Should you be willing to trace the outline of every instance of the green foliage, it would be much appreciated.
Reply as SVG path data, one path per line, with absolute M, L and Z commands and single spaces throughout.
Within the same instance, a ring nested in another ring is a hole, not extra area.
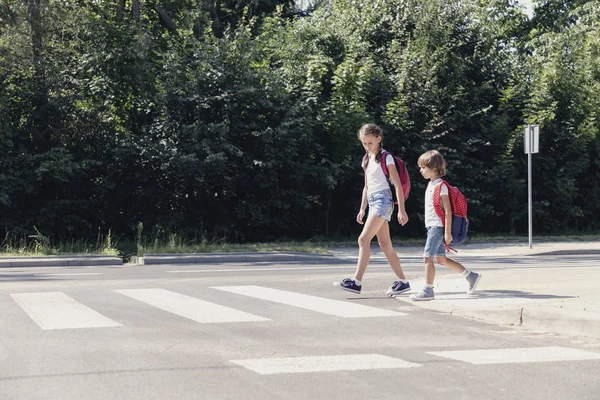
M 534 156 L 535 229 L 541 232 L 599 229 L 595 217 L 600 207 L 598 115 L 600 108 L 599 1 L 537 1 L 536 16 L 529 22 L 515 0 L 426 1 L 392 0 L 320 2 L 311 14 L 296 17 L 290 1 L 208 2 L 181 0 L 158 5 L 152 2 L 13 2 L 0 30 L 0 224 L 9 237 L 27 237 L 35 225 L 47 240 L 107 238 L 99 247 L 113 249 L 113 231 L 130 239 L 139 254 L 156 241 L 177 248 L 189 243 L 239 242 L 320 236 L 356 236 L 361 228 L 354 221 L 363 184 L 359 162 L 364 152 L 355 135 L 362 123 L 375 122 L 383 126 L 385 147 L 406 160 L 414 186 L 406 206 L 412 221 L 403 229 L 392 223 L 395 235 L 421 236 L 424 182 L 415 163 L 422 152 L 434 148 L 444 153 L 449 165 L 448 179 L 468 196 L 473 233 L 526 231 L 526 158 L 523 153 L 522 130 L 525 123 L 541 124 L 541 153 Z

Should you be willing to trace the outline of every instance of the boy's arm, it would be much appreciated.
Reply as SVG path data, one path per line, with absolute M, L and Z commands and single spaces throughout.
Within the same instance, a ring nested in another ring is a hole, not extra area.
M 453 238 L 451 233 L 452 229 L 452 212 L 451 203 L 448 195 L 441 195 L 440 197 L 442 205 L 444 212 L 445 224 L 445 240 L 446 244 L 450 244 Z
M 408 221 L 408 216 L 405 210 L 405 201 L 401 184 L 398 172 L 396 168 L 395 164 L 388 164 L 387 166 L 390 179 L 395 189 L 398 206 L 398 221 L 401 225 L 405 225 Z

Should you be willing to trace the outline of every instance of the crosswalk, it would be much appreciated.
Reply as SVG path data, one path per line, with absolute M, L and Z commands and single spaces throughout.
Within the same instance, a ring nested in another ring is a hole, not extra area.
M 43 330 L 121 327 L 124 323 L 119 322 L 95 310 L 63 292 L 37 292 L 33 293 L 14 293 L 10 295 L 16 304 Z M 135 300 L 145 307 L 155 308 L 201 324 L 219 323 L 264 322 L 274 321 L 269 317 L 251 313 L 161 288 L 144 288 L 142 289 L 117 289 L 108 291 Z M 216 291 L 230 293 L 270 302 L 294 307 L 325 315 L 346 318 L 400 317 L 409 315 L 402 312 L 368 306 L 349 302 L 259 286 L 221 286 L 210 288 Z
M 339 300 L 262 286 L 241 285 L 237 286 L 216 286 L 208 288 L 213 292 L 201 298 L 162 288 L 107 289 L 102 298 L 114 296 L 119 303 L 134 310 L 125 316 L 152 310 L 170 314 L 200 324 L 228 324 L 235 323 L 272 324 L 279 314 L 267 307 L 254 307 L 261 309 L 257 314 L 248 312 L 247 298 L 262 304 L 266 302 L 328 317 L 347 319 L 356 318 L 399 318 L 410 317 L 407 313 L 389 309 L 368 306 L 347 300 Z M 11 304 L 18 307 L 42 331 L 54 331 L 80 329 L 123 329 L 129 325 L 121 313 L 110 314 L 111 309 L 105 305 L 100 311 L 96 311 L 89 297 L 81 301 L 76 298 L 82 293 L 51 292 L 10 293 Z M 374 353 L 357 353 L 286 357 L 270 357 L 227 360 L 229 363 L 260 375 L 291 374 L 343 371 L 411 368 L 423 367 L 427 364 Z M 543 347 L 478 349 L 425 352 L 430 356 L 441 360 L 478 365 L 557 362 L 566 361 L 600 361 L 600 353 L 556 346 Z M 214 301 L 223 293 L 227 294 L 227 306 Z M 231 303 L 239 304 L 244 310 L 231 307 Z

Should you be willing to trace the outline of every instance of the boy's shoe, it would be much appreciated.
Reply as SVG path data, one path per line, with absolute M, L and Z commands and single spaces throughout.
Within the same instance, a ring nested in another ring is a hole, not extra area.
M 393 283 L 391 287 L 387 290 L 386 294 L 390 296 L 393 296 L 405 293 L 410 291 L 411 288 L 409 283 L 398 280 Z
M 417 293 L 413 293 L 410 295 L 410 299 L 414 301 L 427 301 L 435 299 L 434 291 L 433 288 L 423 287 L 423 289 Z
M 466 280 L 468 281 L 468 289 L 466 293 L 470 295 L 471 294 L 475 291 L 481 277 L 481 274 L 471 271 L 468 276 L 467 274 Z
M 354 279 L 349 278 L 345 278 L 340 282 L 334 282 L 333 285 L 342 289 L 353 293 L 360 294 L 361 290 L 361 285 L 356 284 Z

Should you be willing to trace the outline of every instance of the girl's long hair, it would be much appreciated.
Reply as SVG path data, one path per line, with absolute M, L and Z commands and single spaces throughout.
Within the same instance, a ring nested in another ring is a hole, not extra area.
M 358 133 L 359 140 L 363 136 L 370 135 L 376 137 L 381 137 L 382 139 L 379 143 L 379 150 L 375 156 L 375 162 L 380 163 L 382 158 L 381 151 L 383 142 L 383 136 L 381 128 L 378 125 L 371 123 L 362 126 Z M 366 169 L 369 159 L 369 155 L 367 150 L 365 153 L 364 160 L 363 164 L 365 169 Z

